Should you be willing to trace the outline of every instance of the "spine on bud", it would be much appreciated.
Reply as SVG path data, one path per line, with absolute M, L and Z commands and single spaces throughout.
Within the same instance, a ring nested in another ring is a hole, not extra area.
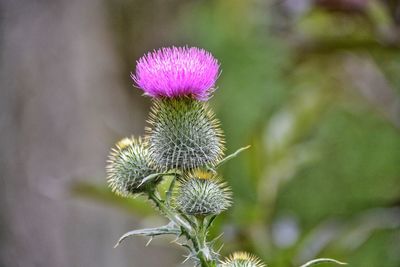
M 230 189 L 225 182 L 223 182 L 218 178 L 207 172 L 199 171 L 195 171 L 189 174 L 183 180 L 176 193 L 175 202 L 178 209 L 188 215 L 200 216 L 217 215 L 231 206 L 231 193 Z
M 187 97 L 171 99 L 163 98 L 154 100 L 154 104 L 151 111 L 149 120 L 150 126 L 147 130 L 148 134 L 149 150 L 150 158 L 157 167 L 164 170 L 177 169 L 186 171 L 201 167 L 214 165 L 223 157 L 224 141 L 222 131 L 219 126 L 219 122 L 215 117 L 213 112 L 208 108 L 207 104 Z
M 151 166 L 148 150 L 146 145 L 141 138 L 137 139 L 133 138 L 125 138 L 117 143 L 115 147 L 110 152 L 106 169 L 107 173 L 107 181 L 112 190 L 118 194 L 124 196 L 134 195 L 146 191 L 150 187 L 154 187 L 158 180 L 156 179 L 147 183 L 143 183 L 144 178 L 151 174 L 156 173 L 156 169 Z

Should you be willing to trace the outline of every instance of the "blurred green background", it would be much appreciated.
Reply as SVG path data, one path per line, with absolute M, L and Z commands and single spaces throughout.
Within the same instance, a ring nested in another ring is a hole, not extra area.
M 131 240 L 116 250 L 111 249 L 115 240 L 123 233 L 134 228 L 157 225 L 162 220 L 143 199 L 119 199 L 106 188 L 104 167 L 109 147 L 123 136 L 142 135 L 150 101 L 132 86 L 129 73 L 134 70 L 135 62 L 144 52 L 164 46 L 183 45 L 202 47 L 213 53 L 220 61 L 222 70 L 216 93 L 211 102 L 226 134 L 227 154 L 249 144 L 251 148 L 225 165 L 221 173 L 233 188 L 235 206 L 216 220 L 213 236 L 223 232 L 223 256 L 237 250 L 247 250 L 256 254 L 272 267 L 298 266 L 315 257 L 329 257 L 344 261 L 355 267 L 400 267 L 400 0 L 278 0 L 156 1 L 135 0 L 61 1 L 2 1 L 0 10 L 1 52 L 1 172 L 0 266 L 97 266 L 179 266 L 182 250 L 162 239 L 145 248 L 146 239 Z

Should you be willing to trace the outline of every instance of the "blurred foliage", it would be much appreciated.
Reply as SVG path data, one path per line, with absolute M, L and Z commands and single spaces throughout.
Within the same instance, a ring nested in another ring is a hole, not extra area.
M 72 193 L 77 196 L 84 196 L 88 198 L 109 204 L 113 204 L 130 213 L 134 213 L 144 217 L 157 214 L 151 207 L 147 205 L 143 205 L 143 199 L 137 197 L 135 198 L 128 198 L 117 195 L 107 186 L 103 186 L 103 187 L 85 183 L 81 182 L 73 185 L 72 189 Z
M 315 6 L 309 1 L 219 1 L 194 2 L 187 6 L 181 18 L 182 42 L 208 49 L 220 60 L 223 70 L 213 102 L 226 134 L 228 153 L 249 144 L 253 147 L 223 166 L 223 174 L 234 190 L 234 208 L 216 220 L 215 234 L 224 230 L 224 254 L 238 249 L 252 251 L 263 257 L 270 267 L 299 265 L 315 257 L 331 257 L 347 262 L 352 266 L 400 266 L 400 114 L 400 28 L 391 8 L 396 1 L 358 1 L 357 8 L 335 8 L 335 4 L 350 5 L 356 1 L 319 1 Z M 97 190 L 86 186 L 79 189 L 81 193 L 90 194 Z M 109 199 L 108 195 L 100 190 L 97 195 Z M 138 205 L 132 202 L 129 207 L 136 209 Z M 141 206 L 137 212 L 146 215 Z

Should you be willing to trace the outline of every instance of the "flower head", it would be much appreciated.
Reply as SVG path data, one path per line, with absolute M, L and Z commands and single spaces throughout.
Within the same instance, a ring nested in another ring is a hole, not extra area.
M 224 267 L 265 267 L 266 265 L 262 263 L 262 261 L 255 256 L 249 253 L 245 252 L 235 252 L 224 261 L 223 261 L 221 266 Z
M 219 69 L 219 63 L 208 51 L 194 47 L 173 47 L 171 48 L 164 48 L 150 52 L 137 61 L 136 74 L 131 74 L 132 78 L 138 86 L 144 91 L 146 95 L 157 98 L 161 97 L 172 98 L 185 96 L 189 96 L 202 101 L 206 101 L 209 97 L 213 90 L 213 87 L 218 77 Z
M 189 215 L 201 216 L 216 215 L 227 209 L 231 206 L 231 191 L 227 184 L 213 174 L 205 171 L 195 170 L 186 175 L 180 185 L 176 193 L 175 200 L 177 208 L 186 214 Z
M 107 174 L 107 181 L 112 190 L 118 194 L 124 196 L 134 195 L 145 191 L 148 186 L 153 186 L 148 183 L 143 183 L 143 179 L 149 175 L 157 172 L 156 169 L 151 166 L 146 144 L 142 140 L 141 138 L 137 139 L 133 138 L 124 138 L 116 144 L 116 147 L 111 150 L 108 161 L 108 164 L 106 168 Z M 155 183 L 159 181 L 155 179 Z

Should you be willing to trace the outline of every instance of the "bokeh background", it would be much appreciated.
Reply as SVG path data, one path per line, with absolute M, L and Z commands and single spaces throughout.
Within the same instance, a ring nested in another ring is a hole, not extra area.
M 127 230 L 164 223 L 143 199 L 121 199 L 110 193 L 106 186 L 104 167 L 109 148 L 122 137 L 143 134 L 150 100 L 133 87 L 129 75 L 135 67 L 135 61 L 146 51 L 170 45 L 198 46 L 211 51 L 221 62 L 222 72 L 212 105 L 221 121 L 226 134 L 228 153 L 251 143 L 252 148 L 223 166 L 223 174 L 234 190 L 234 207 L 216 220 L 213 235 L 223 232 L 223 256 L 235 250 L 248 250 L 260 256 L 271 267 L 297 266 L 315 257 L 333 257 L 356 267 L 400 267 L 400 0 L 207 0 L 68 0 L 1 0 L 0 5 L 0 224 L 0 267 L 104 267 L 179 266 L 185 252 L 162 237 L 145 247 L 147 240 L 141 238 L 131 239 L 115 250 L 112 245 Z

